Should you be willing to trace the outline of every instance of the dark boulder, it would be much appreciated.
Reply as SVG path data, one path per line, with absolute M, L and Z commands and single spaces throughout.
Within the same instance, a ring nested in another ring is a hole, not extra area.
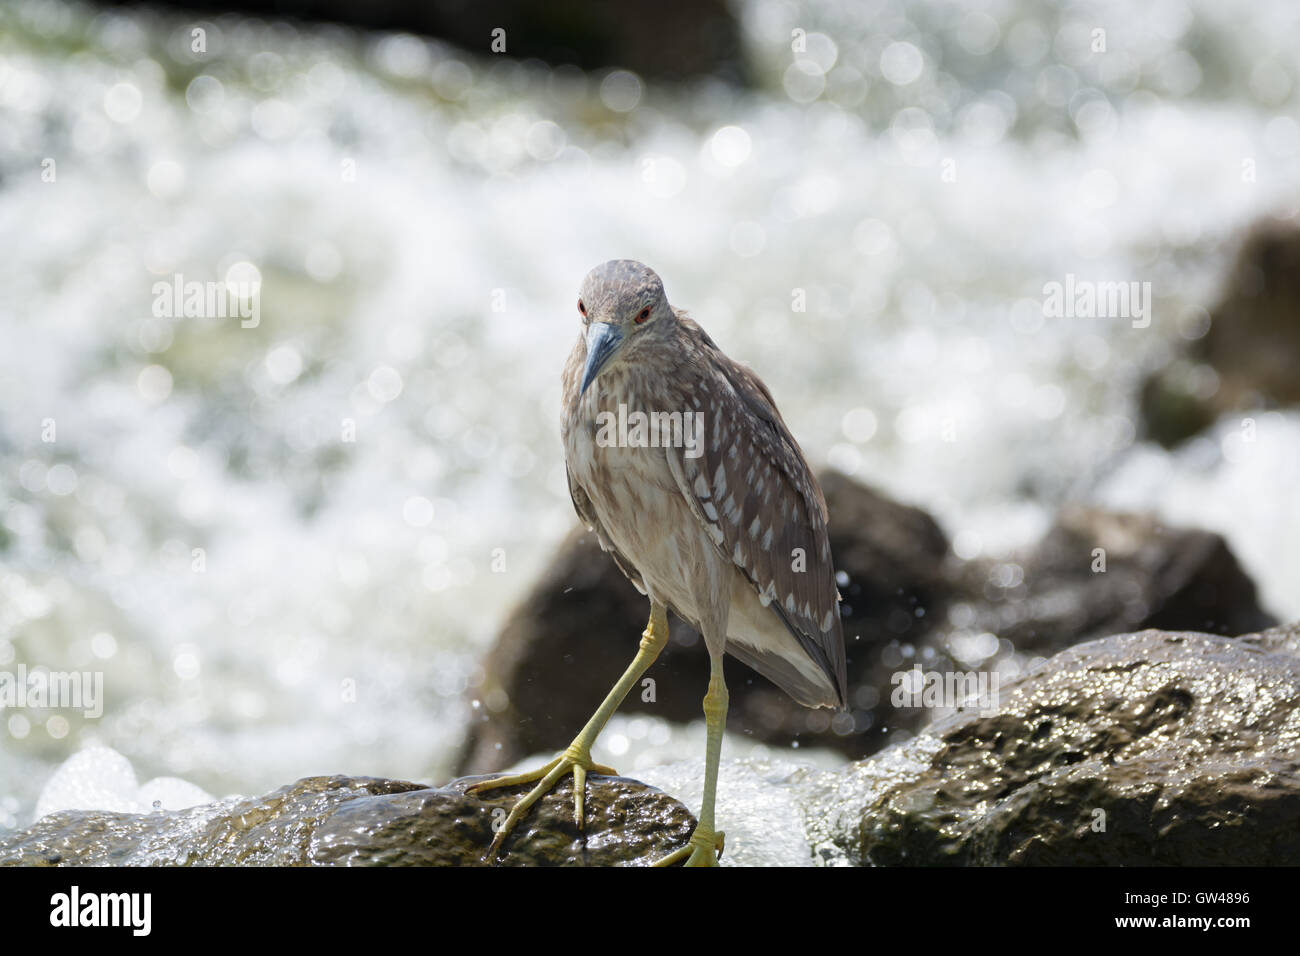
M 1243 413 L 1272 406 L 1300 404 L 1300 260 L 1300 230 L 1289 224 L 1267 221 L 1256 226 L 1246 238 L 1230 272 L 1218 304 L 1211 310 L 1208 330 L 1168 366 L 1149 377 L 1143 387 L 1141 404 L 1145 435 L 1171 448 L 1229 412 Z
M 1017 650 L 1053 652 L 1089 638 L 1147 628 L 1196 631 L 1225 635 L 1248 633 L 1277 623 L 1258 606 L 1255 586 L 1220 535 L 1202 530 L 1167 527 L 1151 516 L 1077 507 L 1064 510 L 1046 536 L 1022 558 L 972 561 L 957 572 L 961 592 L 974 612 L 973 629 L 991 632 L 1009 640 Z
M 1224 296 L 1212 311 L 1209 331 L 1196 343 L 1195 356 L 1209 362 L 1220 375 L 1216 403 L 1219 409 L 1249 408 L 1263 401 L 1287 405 L 1300 404 L 1300 282 L 1300 231 L 1292 225 L 1261 224 L 1248 236 L 1236 260 Z
M 1297 865 L 1300 858 L 1300 659 L 1296 655 L 1300 624 L 1238 639 L 1151 630 L 1096 640 L 1063 651 L 1003 690 L 994 712 L 964 711 L 930 726 L 912 741 L 844 770 L 821 774 L 809 805 L 810 842 L 837 845 L 852 863 L 882 865 Z
M 497 824 L 524 791 L 516 787 L 470 797 L 463 791 L 475 779 L 459 779 L 438 790 L 403 781 L 334 776 L 307 778 L 260 797 L 210 804 L 177 811 L 137 814 L 94 811 L 65 811 L 46 815 L 29 828 L 0 838 L 0 865 L 100 866 L 109 865 L 385 865 L 489 866 L 485 855 Z M 696 821 L 685 807 L 662 792 L 625 778 L 588 776 L 585 829 L 579 830 L 574 823 L 571 776 L 531 808 L 504 845 L 499 865 L 520 866 L 649 864 L 686 844 Z

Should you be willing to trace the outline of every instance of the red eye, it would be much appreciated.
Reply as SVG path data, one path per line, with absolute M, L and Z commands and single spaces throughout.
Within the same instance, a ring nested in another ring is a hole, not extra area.
M 579 298 L 577 305 L 579 311 L 584 317 L 587 314 L 584 303 Z
M 635 320 L 636 324 L 643 324 L 649 317 L 651 309 L 648 307 L 642 309 L 640 313 L 637 315 Z

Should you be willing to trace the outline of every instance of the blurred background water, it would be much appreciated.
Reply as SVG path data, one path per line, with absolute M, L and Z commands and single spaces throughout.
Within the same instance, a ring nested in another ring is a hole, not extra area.
M 641 258 L 724 348 L 760 371 L 807 454 L 937 514 L 962 557 L 1001 553 L 1036 537 L 1065 500 L 1142 509 L 1225 534 L 1276 616 L 1299 618 L 1300 414 L 1260 413 L 1256 441 L 1242 441 L 1239 415 L 1172 453 L 1138 439 L 1137 394 L 1142 378 L 1200 335 L 1244 229 L 1264 215 L 1294 224 L 1300 209 L 1300 9 L 1288 0 L 958 4 L 741 1 L 735 8 L 754 85 L 707 79 L 665 85 L 626 70 L 582 70 L 465 51 L 412 35 L 19 0 L 0 11 L 0 667 L 104 672 L 104 716 L 30 707 L 0 709 L 0 828 L 26 824 L 54 767 L 88 743 L 115 747 L 144 775 L 178 775 L 215 794 L 261 792 L 305 775 L 336 772 L 441 781 L 449 775 L 487 643 L 573 522 L 558 437 L 560 369 L 577 333 L 576 287 L 588 268 L 608 258 Z M 1072 275 L 1152 284 L 1153 321 L 1044 317 L 1043 285 Z M 155 315 L 155 282 L 259 283 L 259 322 Z M 626 770 L 700 756 L 700 742 L 639 717 L 615 723 L 604 755 Z

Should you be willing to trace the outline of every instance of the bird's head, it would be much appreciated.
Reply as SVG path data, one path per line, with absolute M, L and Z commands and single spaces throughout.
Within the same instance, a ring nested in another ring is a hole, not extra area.
M 611 260 L 591 270 L 581 284 L 577 306 L 584 325 L 583 331 L 587 352 L 580 390 L 582 395 L 601 372 L 618 363 L 635 361 L 637 353 L 665 337 L 676 320 L 658 275 L 650 268 L 635 260 Z

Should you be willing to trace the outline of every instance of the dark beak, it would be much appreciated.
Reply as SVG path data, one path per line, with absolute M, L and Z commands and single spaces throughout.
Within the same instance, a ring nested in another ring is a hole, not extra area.
M 587 357 L 580 388 L 580 397 L 586 390 L 621 345 L 623 340 L 623 333 L 617 326 L 603 322 L 592 322 L 585 335 L 587 350 Z

